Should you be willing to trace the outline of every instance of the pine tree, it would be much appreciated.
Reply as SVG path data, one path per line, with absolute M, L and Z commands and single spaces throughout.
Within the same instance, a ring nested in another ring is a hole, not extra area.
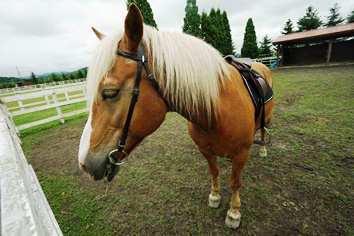
M 341 24 L 346 19 L 343 19 L 340 15 L 339 11 L 340 9 L 340 5 L 339 7 L 338 3 L 335 3 L 333 7 L 329 9 L 329 10 L 331 14 L 330 16 L 327 16 L 327 23 L 323 25 L 327 27 L 334 26 Z
M 158 29 L 157 25 L 154 19 L 152 10 L 147 0 L 127 0 L 126 4 L 128 9 L 131 3 L 133 3 L 137 5 L 141 12 L 143 17 L 144 23 Z
M 201 16 L 201 21 L 202 39 L 217 49 L 220 53 L 224 55 L 233 54 L 234 48 L 233 46 L 230 27 L 226 12 L 221 13 L 220 9 L 214 10 L 216 9 L 212 8 L 209 15 L 207 13 L 203 12 Z
M 198 7 L 196 4 L 196 0 L 187 0 L 187 4 L 185 8 L 185 14 L 186 12 L 184 19 L 184 24 L 182 28 L 184 33 L 186 33 L 200 38 L 202 37 L 201 24 L 201 17 L 198 13 Z
M 211 40 L 211 36 L 210 38 L 211 33 L 209 31 L 211 28 L 211 26 L 209 18 L 207 13 L 203 11 L 201 17 L 201 26 L 202 36 L 201 38 L 206 42 L 210 42 Z
M 71 80 L 75 80 L 75 77 L 73 73 L 72 72 L 69 76 L 70 81 Z
M 234 51 L 235 49 L 232 41 L 231 30 L 227 14 L 225 11 L 223 11 L 222 16 L 222 24 L 224 29 L 224 33 L 225 33 L 223 42 L 224 48 L 224 49 L 222 52 L 223 55 L 229 55 L 234 54 Z
M 256 36 L 255 29 L 252 18 L 249 18 L 246 25 L 245 31 L 242 48 L 241 49 L 241 53 L 242 57 L 245 57 L 254 58 L 258 57 L 258 49 Z
M 353 23 L 354 21 L 354 11 L 353 11 L 348 15 L 347 19 L 347 23 Z
M 84 78 L 84 76 L 81 70 L 78 70 L 77 75 L 78 80 L 79 79 Z
M 33 73 L 35 72 L 31 72 L 30 80 L 31 80 L 33 84 L 38 84 L 39 81 L 38 80 L 35 74 Z
M 217 11 L 213 8 L 212 8 L 209 15 L 210 29 L 209 28 L 210 34 L 210 41 L 207 43 L 209 43 L 214 47 L 220 51 L 220 45 L 223 37 L 223 33 L 220 26 L 221 26 L 220 18 L 221 14 L 219 8 Z
M 61 76 L 63 81 L 69 80 L 68 79 L 68 78 L 66 74 L 64 73 L 63 72 Z
M 283 31 L 280 33 L 285 35 L 294 33 L 293 26 L 293 24 L 291 20 L 289 18 L 288 20 L 285 24 L 283 28 Z
M 299 31 L 300 32 L 307 31 L 319 28 L 322 24 L 323 24 L 318 15 L 317 10 L 316 10 L 311 6 L 309 6 L 306 11 L 306 12 L 305 16 L 304 16 L 298 20 L 297 24 Z
M 271 46 L 272 40 L 266 35 L 262 40 L 260 43 L 259 53 L 260 57 L 268 57 L 272 56 Z
M 54 81 L 55 82 L 59 81 L 59 80 L 58 76 L 54 73 L 51 73 L 50 78 L 49 77 L 50 81 Z

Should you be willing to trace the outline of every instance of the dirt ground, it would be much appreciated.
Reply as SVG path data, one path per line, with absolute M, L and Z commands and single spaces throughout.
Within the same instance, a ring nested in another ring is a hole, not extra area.
M 265 159 L 257 158 L 257 147 L 252 147 L 250 158 L 246 166 L 241 194 L 241 200 L 243 204 L 241 208 L 243 215 L 241 227 L 236 231 L 241 235 L 249 234 L 256 235 L 354 235 L 354 219 L 353 186 L 349 185 L 353 182 L 354 159 L 352 148 L 344 147 L 328 147 L 328 143 L 321 138 L 312 137 L 295 130 L 291 130 L 291 123 L 282 116 L 278 117 L 273 124 L 273 145 L 269 151 L 269 156 Z M 44 173 L 48 175 L 56 175 L 64 172 L 74 176 L 75 181 L 84 189 L 91 193 L 101 194 L 107 191 L 108 182 L 90 182 L 86 176 L 78 169 L 77 155 L 80 137 L 86 120 L 82 120 L 68 125 L 63 126 L 55 131 L 42 133 L 44 140 L 34 148 L 31 154 L 28 158 L 37 173 Z M 168 148 L 174 149 L 167 144 L 154 150 L 147 148 L 156 139 L 172 139 L 171 132 L 164 137 L 168 124 L 165 124 L 158 132 L 145 140 L 134 155 L 138 156 L 154 156 Z M 227 211 L 230 191 L 223 179 L 223 193 L 222 212 L 205 221 L 217 221 L 206 227 L 206 235 L 218 235 L 214 226 L 218 224 L 223 225 L 224 218 Z M 209 179 L 204 179 L 201 191 L 205 191 L 199 207 L 206 207 L 207 196 L 210 188 Z M 287 100 L 283 97 L 284 101 L 276 108 L 278 112 L 286 111 L 296 98 L 292 97 Z M 207 167 L 205 161 L 201 158 L 197 160 L 202 164 L 194 169 L 202 175 L 207 174 Z M 193 143 L 183 147 L 195 155 L 199 155 Z M 195 195 L 193 187 L 187 188 L 178 188 L 185 194 Z M 290 122 L 307 122 L 302 116 L 292 117 Z M 110 187 L 111 193 L 121 194 L 122 189 Z M 147 164 L 150 160 L 144 157 L 139 165 Z M 228 161 L 222 161 L 221 168 L 227 169 Z M 336 157 L 335 153 L 345 153 L 343 157 Z M 182 225 L 186 223 L 181 220 L 173 223 Z M 147 231 L 148 235 L 158 232 L 155 227 L 155 231 Z M 318 158 L 322 160 L 317 167 L 315 164 Z M 131 159 L 131 165 L 136 164 L 137 160 Z M 188 135 L 185 127 L 181 134 Z M 130 190 L 124 190 L 127 195 Z M 348 142 L 352 141 L 352 138 L 348 138 Z M 177 138 L 172 142 L 178 142 Z M 184 214 L 192 214 L 185 211 Z M 129 234 L 129 230 L 124 232 Z M 231 233 L 234 231 L 225 231 Z

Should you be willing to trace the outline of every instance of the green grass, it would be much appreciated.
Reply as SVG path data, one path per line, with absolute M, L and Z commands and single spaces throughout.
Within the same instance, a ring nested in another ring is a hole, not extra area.
M 41 185 L 47 197 L 52 200 L 50 204 L 64 235 L 87 235 L 88 231 L 92 235 L 108 235 L 112 230 L 109 226 L 102 224 L 107 216 L 109 207 L 113 207 L 96 200 L 94 195 L 88 193 L 82 190 L 79 185 L 75 184 L 73 180 L 73 176 L 61 174 L 54 177 L 40 176 L 37 177 L 41 180 Z
M 219 158 L 221 192 L 222 196 L 221 205 L 218 209 L 207 208 L 207 198 L 210 191 L 210 182 L 206 163 L 189 137 L 186 127 L 186 121 L 174 113 L 169 113 L 163 125 L 137 148 L 119 174 L 112 182 L 89 183 L 77 171 L 76 153 L 78 144 L 56 147 L 45 141 L 49 138 L 54 141 L 56 136 L 75 133 L 79 139 L 82 129 L 83 118 L 79 118 L 49 130 L 29 132 L 22 137 L 24 151 L 29 159 L 40 158 L 40 150 L 36 147 L 43 143 L 54 151 L 66 150 L 64 157 L 53 154 L 53 158 L 60 159 L 71 164 L 54 166 L 44 160 L 46 168 L 38 169 L 37 173 L 45 193 L 62 230 L 67 235 L 263 235 L 354 235 L 353 211 L 354 207 L 353 140 L 354 135 L 353 116 L 354 100 L 353 79 L 354 67 L 331 67 L 288 69 L 278 69 L 273 71 L 276 105 L 271 130 L 273 137 L 273 145 L 268 150 L 268 157 L 260 158 L 257 154 L 257 147 L 251 147 L 249 159 L 244 171 L 241 192 L 241 227 L 235 231 L 224 227 L 224 219 L 228 209 L 231 191 L 227 185 L 230 172 L 230 161 Z

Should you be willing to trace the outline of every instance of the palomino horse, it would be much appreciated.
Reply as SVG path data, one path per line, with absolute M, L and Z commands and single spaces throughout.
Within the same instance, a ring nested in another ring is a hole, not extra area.
M 167 112 L 176 112 L 188 120 L 188 128 L 190 135 L 207 161 L 211 177 L 212 187 L 209 197 L 209 207 L 219 207 L 220 200 L 218 176 L 217 156 L 229 158 L 232 164 L 232 173 L 229 179 L 229 184 L 233 191 L 230 206 L 225 222 L 228 227 L 235 228 L 239 226 L 241 215 L 239 211 L 240 205 L 239 190 L 241 186 L 242 172 L 247 160 L 250 148 L 254 140 L 254 132 L 260 127 L 260 118 L 255 121 L 255 108 L 238 71 L 224 60 L 218 51 L 200 39 L 182 33 L 158 31 L 144 24 L 140 10 L 133 3 L 128 11 L 123 28 L 116 31 L 107 37 L 94 29 L 101 41 L 93 55 L 88 74 L 88 94 L 91 107 L 90 114 L 81 138 L 79 150 L 79 165 L 81 170 L 90 176 L 91 180 L 99 180 L 107 177 L 108 181 L 112 180 L 128 156 L 141 142 L 146 136 L 154 132 L 164 120 Z M 251 67 L 258 71 L 272 87 L 271 73 L 267 67 L 259 63 L 253 63 Z M 265 107 L 265 122 L 269 123 L 273 110 L 274 103 L 273 98 Z M 261 147 L 261 154 L 266 155 L 265 147 Z

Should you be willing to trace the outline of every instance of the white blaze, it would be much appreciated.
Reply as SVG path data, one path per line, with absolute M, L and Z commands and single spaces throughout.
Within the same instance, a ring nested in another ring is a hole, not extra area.
M 87 122 L 84 128 L 80 141 L 78 158 L 79 164 L 84 164 L 84 161 L 88 153 L 90 146 L 90 138 L 92 130 L 91 121 L 92 123 L 92 112 L 90 111 L 89 117 Z

